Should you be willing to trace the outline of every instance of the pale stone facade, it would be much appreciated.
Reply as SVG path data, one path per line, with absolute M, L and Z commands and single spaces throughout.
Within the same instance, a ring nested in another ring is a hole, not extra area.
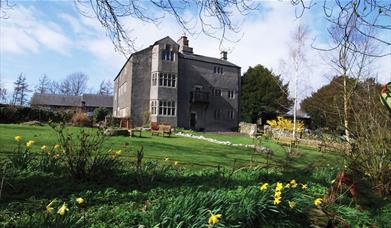
M 222 52 L 222 59 L 193 54 L 193 49 L 189 47 L 187 37 L 183 36 L 176 42 L 169 37 L 163 38 L 147 48 L 131 55 L 115 79 L 113 112 L 115 117 L 129 117 L 133 126 L 141 126 L 149 121 L 161 123 L 168 123 L 175 127 L 179 127 L 210 131 L 223 131 L 232 130 L 238 128 L 239 111 L 240 67 L 227 61 L 226 52 Z

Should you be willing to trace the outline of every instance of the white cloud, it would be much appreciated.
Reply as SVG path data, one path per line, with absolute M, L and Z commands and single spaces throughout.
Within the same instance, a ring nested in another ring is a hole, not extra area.
M 17 53 L 18 54 L 31 52 L 35 53 L 39 52 L 42 48 L 47 48 L 64 55 L 68 55 L 71 44 L 70 40 L 65 36 L 60 26 L 52 22 L 41 20 L 38 18 L 42 15 L 41 12 L 33 7 L 25 7 L 17 4 L 13 9 L 9 11 L 9 19 L 1 20 L 0 24 L 1 28 L 1 52 Z

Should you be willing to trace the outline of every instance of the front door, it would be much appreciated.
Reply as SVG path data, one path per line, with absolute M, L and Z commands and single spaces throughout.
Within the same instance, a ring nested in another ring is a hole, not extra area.
M 196 120 L 197 122 L 196 118 L 197 120 L 196 113 L 191 113 L 190 120 L 190 128 L 192 129 L 196 129 Z

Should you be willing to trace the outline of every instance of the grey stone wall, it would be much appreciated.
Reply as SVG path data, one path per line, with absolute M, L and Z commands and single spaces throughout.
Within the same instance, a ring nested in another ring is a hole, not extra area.
M 180 56 L 179 63 L 179 69 L 178 100 L 179 104 L 178 111 L 178 126 L 186 128 L 190 128 L 190 115 L 193 111 L 197 116 L 197 120 L 196 129 L 203 129 L 207 131 L 229 131 L 238 127 L 239 113 L 239 100 L 240 68 L 231 66 L 211 63 L 184 58 Z M 209 93 L 209 104 L 190 104 L 190 92 L 193 91 L 195 86 L 202 86 L 201 91 Z M 222 90 L 222 96 L 212 96 L 212 90 L 214 87 Z M 222 67 L 224 73 L 220 74 L 214 73 L 214 66 Z M 228 90 L 233 90 L 235 94 L 233 99 L 228 98 Z M 220 110 L 220 119 L 215 119 L 215 110 Z M 234 117 L 232 121 L 228 115 L 229 110 L 234 111 Z
M 133 56 L 133 61 L 132 76 L 131 113 L 130 118 L 132 123 L 134 127 L 138 127 L 143 125 L 144 117 L 145 113 L 149 112 L 151 80 L 151 61 L 152 63 L 151 54 L 152 53 L 151 49 L 147 49 Z

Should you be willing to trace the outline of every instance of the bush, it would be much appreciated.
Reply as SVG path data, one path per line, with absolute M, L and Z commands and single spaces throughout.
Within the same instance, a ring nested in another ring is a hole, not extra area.
M 105 117 L 110 114 L 110 111 L 108 109 L 101 107 L 94 109 L 93 114 L 95 121 L 97 122 L 105 120 Z
M 58 139 L 63 151 L 63 159 L 65 163 L 66 169 L 72 177 L 78 180 L 94 179 L 101 176 L 111 176 L 121 165 L 118 157 L 114 156 L 102 151 L 102 147 L 105 137 L 102 130 L 100 129 L 96 131 L 92 130 L 88 132 L 82 129 L 76 134 L 72 132 L 66 132 L 64 124 L 55 125 L 51 123 L 51 127 L 57 132 Z
M 46 122 L 50 121 L 55 122 L 69 121 L 73 112 L 61 112 L 48 110 L 43 108 L 33 107 L 11 106 L 4 106 L 0 108 L 0 123 L 17 123 L 29 121 L 35 121 Z
M 89 117 L 88 118 L 87 113 L 82 112 L 78 112 L 74 114 L 71 121 L 74 126 L 81 126 L 79 127 L 86 126 L 91 126 L 91 121 Z

